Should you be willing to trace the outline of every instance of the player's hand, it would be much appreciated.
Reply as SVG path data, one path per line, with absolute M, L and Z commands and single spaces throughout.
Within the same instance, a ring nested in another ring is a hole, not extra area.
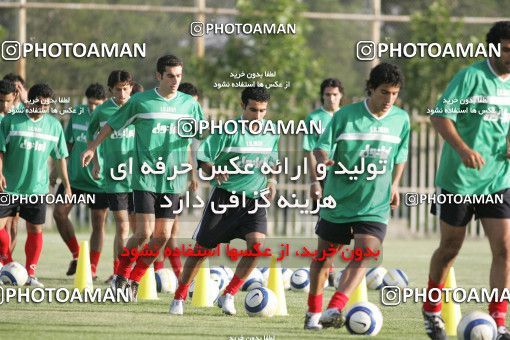
M 321 198 L 322 198 L 322 188 L 319 182 L 317 181 L 316 181 L 312 183 L 310 187 L 310 196 L 313 200 L 317 200 Z
M 268 194 L 267 198 L 269 201 L 273 201 L 276 195 L 276 185 L 273 181 L 267 183 L 267 187 L 269 190 L 269 196 Z
M 20 101 L 24 104 L 26 103 L 27 99 L 27 92 L 23 86 L 23 85 L 20 84 L 18 82 L 16 85 L 16 89 L 19 96 Z
M 229 176 L 228 174 L 216 174 L 215 179 L 217 181 L 218 185 L 220 185 L 228 180 Z
M 92 175 L 94 179 L 99 180 L 101 177 L 101 169 L 100 165 L 95 162 L 93 162 L 93 164 Z
M 459 154 L 462 160 L 464 165 L 469 168 L 474 168 L 480 170 L 485 163 L 485 162 L 482 156 L 477 152 L 469 148 L 464 149 L 466 150 L 462 150 Z
M 94 155 L 94 151 L 90 149 L 87 148 L 81 155 L 82 167 L 84 167 L 88 166 L 91 161 L 92 160 Z
M 393 186 L 391 188 L 390 205 L 391 209 L 395 209 L 399 206 L 400 202 L 400 198 L 398 188 Z
M 70 187 L 66 187 L 65 190 L 65 195 L 69 201 L 72 199 L 72 192 Z
M 196 192 L 198 188 L 198 181 L 195 177 L 191 178 L 189 185 L 189 190 L 193 191 L 191 192 Z
M 4 190 L 6 189 L 6 185 L 7 187 L 5 176 L 4 178 L 3 174 L 0 174 L 0 192 L 4 192 Z

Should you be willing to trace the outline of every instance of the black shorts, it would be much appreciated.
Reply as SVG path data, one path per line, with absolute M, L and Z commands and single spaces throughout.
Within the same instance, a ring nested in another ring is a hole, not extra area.
M 135 213 L 154 214 L 156 218 L 160 218 L 175 219 L 177 213 L 180 209 L 180 196 L 177 194 L 172 194 L 170 193 L 166 194 L 135 190 L 134 193 Z M 170 205 L 167 207 L 162 207 L 166 205 Z
M 227 208 L 226 212 L 222 214 L 217 214 L 212 211 L 211 203 L 221 204 L 230 202 L 230 198 L 233 194 L 221 188 L 214 188 L 200 222 L 194 233 L 193 237 L 200 246 L 207 248 L 213 248 L 222 243 L 227 243 L 236 238 L 244 239 L 247 234 L 253 232 L 259 232 L 267 235 L 267 213 L 265 208 L 260 208 L 253 214 L 247 213 L 255 208 L 255 202 L 259 199 L 254 199 L 246 198 L 246 207 Z M 242 201 L 241 196 L 237 194 L 240 203 Z
M 42 199 L 37 202 L 33 204 L 29 203 L 12 202 L 9 194 L 1 193 L 0 206 L 0 218 L 9 216 L 14 217 L 19 211 L 19 216 L 24 219 L 28 222 L 34 224 L 44 224 L 46 219 L 46 202 Z M 5 199 L 9 197 L 8 201 Z
M 441 220 L 452 226 L 466 227 L 474 215 L 475 219 L 486 218 L 506 219 L 510 217 L 510 189 L 505 189 L 492 194 L 483 196 L 492 196 L 494 202 L 496 202 L 494 195 L 502 195 L 503 199 L 503 202 L 481 204 L 482 203 L 455 203 L 452 198 L 450 202 L 447 198 L 445 203 L 441 204 L 437 203 L 431 205 L 431 213 L 439 216 Z M 450 195 L 456 195 L 441 188 L 441 194 Z
M 105 193 L 94 193 L 71 187 L 72 194 L 75 196 L 86 195 L 93 195 L 94 197 L 95 202 L 93 203 L 88 203 L 87 206 L 91 209 L 106 209 L 110 206 L 108 206 L 108 201 L 107 197 Z M 57 190 L 56 196 L 63 196 L 65 192 L 64 186 L 61 182 Z
M 133 193 L 129 192 L 130 193 L 108 193 L 106 194 L 108 202 L 109 209 L 112 211 L 117 211 L 126 210 L 130 213 L 134 213 L 134 198 Z
M 333 223 L 321 218 L 317 223 L 315 229 L 315 233 L 322 239 L 329 242 L 337 244 L 344 244 L 348 245 L 354 237 L 354 234 L 368 234 L 377 237 L 382 243 L 386 234 L 387 226 L 386 224 L 378 222 L 364 221 L 360 221 L 345 223 Z

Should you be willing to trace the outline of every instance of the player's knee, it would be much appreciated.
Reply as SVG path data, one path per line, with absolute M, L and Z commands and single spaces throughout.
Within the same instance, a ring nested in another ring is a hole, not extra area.
M 454 259 L 458 254 L 460 250 L 460 247 L 456 247 L 452 245 L 452 247 L 443 247 L 438 249 L 438 253 L 443 263 L 444 262 L 448 262 Z
M 503 245 L 498 247 L 492 251 L 492 258 L 503 262 L 510 263 L 510 246 L 505 246 Z
M 53 212 L 53 216 L 56 221 L 59 222 L 60 222 L 66 219 L 67 218 L 67 214 L 66 216 L 65 212 L 58 208 L 55 208 Z

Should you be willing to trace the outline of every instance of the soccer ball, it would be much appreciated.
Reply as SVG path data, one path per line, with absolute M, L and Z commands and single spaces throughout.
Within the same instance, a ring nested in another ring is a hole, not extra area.
M 408 277 L 407 276 L 402 270 L 398 269 L 392 269 L 387 272 L 383 279 L 383 282 L 384 286 L 397 286 L 402 289 L 407 287 L 409 283 Z
M 346 327 L 350 334 L 374 336 L 378 334 L 382 327 L 383 319 L 380 309 L 375 305 L 369 302 L 362 302 L 354 304 L 347 312 L 346 319 Z
M 289 290 L 291 289 L 291 285 L 290 283 L 293 272 L 291 269 L 287 268 L 282 268 L 282 276 L 284 287 L 285 290 Z
M 457 339 L 462 340 L 495 340 L 498 334 L 496 324 L 494 320 L 488 314 L 481 312 L 477 311 L 473 311 L 462 318 L 458 325 L 457 330 Z
M 229 281 L 226 273 L 222 268 L 218 267 L 213 267 L 211 268 L 210 269 L 210 277 L 218 286 L 220 292 L 223 291 L 226 287 Z
M 248 315 L 252 317 L 256 316 L 261 317 L 272 317 L 276 313 L 277 309 L 278 301 L 276 295 L 268 288 L 261 287 L 253 289 L 246 295 L 245 300 L 245 309 Z
M 256 268 L 254 268 L 247 278 L 243 284 L 241 288 L 242 291 L 248 291 L 257 288 L 263 287 L 263 274 Z
M 338 289 L 339 284 L 341 277 L 343 273 L 343 270 L 340 270 L 335 276 L 334 281 L 334 285 L 335 289 Z
M 268 267 L 260 267 L 262 268 L 257 268 L 261 273 L 263 277 L 263 280 L 264 286 L 267 286 L 268 282 L 269 274 L 270 271 Z
M 173 271 L 167 268 L 162 268 L 164 269 L 157 270 L 155 273 L 156 284 L 157 292 L 162 293 L 175 293 L 178 285 L 178 280 Z
M 220 292 L 217 283 L 212 280 L 208 280 L 207 291 L 207 300 L 208 304 L 213 305 L 216 301 L 218 297 Z M 195 282 L 194 280 L 190 285 L 188 294 L 189 298 L 193 297 Z
M 232 280 L 233 276 L 234 276 L 234 272 L 231 268 L 221 265 L 220 268 L 222 268 L 226 274 L 228 281 Z
M 25 285 L 28 279 L 28 274 L 24 266 L 16 262 L 12 262 L 2 267 L 0 274 L 0 281 L 7 285 L 21 286 Z
M 384 278 L 388 271 L 384 268 L 382 267 L 377 267 L 370 269 L 366 274 L 366 279 L 367 287 L 370 289 L 376 290 L 381 288 L 384 286 L 383 281 Z
M 302 269 L 297 269 L 291 276 L 290 282 L 291 290 L 296 291 L 304 292 L 308 293 L 309 291 L 310 281 L 310 277 L 309 270 L 306 268 L 300 268 Z

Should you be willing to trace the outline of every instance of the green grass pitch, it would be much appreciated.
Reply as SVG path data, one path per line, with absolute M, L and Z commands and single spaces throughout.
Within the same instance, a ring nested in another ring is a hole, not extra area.
M 243 338 L 276 339 L 340 339 L 359 338 L 348 334 L 346 329 L 329 329 L 318 332 L 303 331 L 303 325 L 307 294 L 287 291 L 286 297 L 289 316 L 264 319 L 248 317 L 243 308 L 244 292 L 240 292 L 236 297 L 237 316 L 224 316 L 218 308 L 194 308 L 187 301 L 184 317 L 170 316 L 168 310 L 170 294 L 160 294 L 158 301 L 129 304 L 79 304 L 35 303 L 22 304 L 12 303 L 0 305 L 0 339 L 102 339 L 106 338 L 131 339 L 161 338 L 170 339 L 239 339 Z M 386 268 L 401 268 L 408 274 L 412 287 L 423 287 L 426 283 L 429 257 L 437 244 L 437 239 L 416 240 L 412 239 L 402 240 L 386 239 L 382 266 Z M 424 333 L 420 309 L 422 304 L 409 303 L 394 307 L 381 307 L 379 291 L 369 291 L 369 300 L 380 306 L 384 319 L 383 327 L 377 339 L 428 339 Z M 457 285 L 464 288 L 477 287 L 488 287 L 488 277 L 490 265 L 490 250 L 486 240 L 467 240 L 455 265 Z M 70 256 L 66 247 L 58 234 L 49 232 L 44 235 L 44 246 L 38 270 L 38 277 L 48 287 L 72 287 L 74 280 L 65 276 Z M 102 282 L 110 275 L 112 254 L 111 247 L 113 235 L 107 235 L 98 270 L 99 279 L 94 287 L 107 287 Z M 22 231 L 14 255 L 16 261 L 24 263 L 24 248 L 25 236 Z M 487 311 L 487 304 L 468 303 L 461 307 L 463 313 L 473 310 Z M 333 294 L 332 288 L 328 288 L 325 294 L 325 301 Z M 78 239 L 87 239 L 88 235 L 80 234 Z

